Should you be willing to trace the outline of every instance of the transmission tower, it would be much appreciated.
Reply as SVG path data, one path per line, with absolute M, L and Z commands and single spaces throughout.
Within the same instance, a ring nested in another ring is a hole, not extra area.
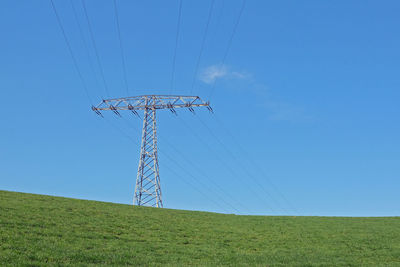
M 129 110 L 134 114 L 139 116 L 138 111 L 143 110 L 144 112 L 142 133 L 140 157 L 136 181 L 133 203 L 134 205 L 143 206 L 163 207 L 159 170 L 157 150 L 156 109 L 169 109 L 172 113 L 176 115 L 175 108 L 186 108 L 194 113 L 194 107 L 199 107 L 203 106 L 212 112 L 209 102 L 204 102 L 197 96 L 154 95 L 145 95 L 139 96 L 121 98 L 104 100 L 96 106 L 92 106 L 92 110 L 102 117 L 101 111 L 109 110 L 113 111 L 116 115 L 121 116 L 119 111 L 124 110 Z

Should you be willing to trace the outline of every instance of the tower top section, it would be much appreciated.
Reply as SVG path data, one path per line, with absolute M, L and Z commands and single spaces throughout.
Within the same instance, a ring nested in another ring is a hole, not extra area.
M 141 96 L 126 97 L 120 98 L 102 100 L 97 106 L 93 106 L 92 109 L 97 113 L 104 110 L 110 110 L 114 111 L 123 110 L 129 110 L 133 111 L 149 109 L 169 109 L 174 112 L 174 108 L 188 108 L 191 112 L 193 109 L 193 107 L 198 107 L 202 106 L 206 107 L 212 112 L 209 102 L 204 102 L 200 97 L 196 96 L 167 95 L 143 95 Z

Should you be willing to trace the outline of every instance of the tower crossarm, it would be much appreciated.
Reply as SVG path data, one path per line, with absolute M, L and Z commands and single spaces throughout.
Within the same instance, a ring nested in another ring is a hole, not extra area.
M 97 106 L 91 108 L 95 111 L 111 110 L 118 113 L 118 110 L 130 110 L 132 111 L 150 109 L 168 109 L 172 110 L 176 108 L 187 108 L 191 109 L 194 107 L 199 107 L 204 106 L 211 110 L 209 102 L 205 102 L 201 100 L 199 96 L 190 96 L 168 95 L 144 95 L 140 96 L 127 97 L 119 98 L 102 100 Z

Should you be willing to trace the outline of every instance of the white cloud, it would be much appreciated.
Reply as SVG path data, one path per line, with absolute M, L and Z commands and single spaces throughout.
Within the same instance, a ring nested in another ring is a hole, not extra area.
M 212 65 L 210 66 L 205 68 L 200 75 L 199 79 L 205 83 L 210 84 L 214 83 L 217 79 L 222 79 L 220 78 L 229 79 L 248 79 L 251 75 L 245 72 L 233 71 L 227 66 L 225 65 Z
M 226 76 L 228 72 L 227 69 L 227 67 L 223 65 L 217 66 L 219 65 L 214 65 L 207 67 L 201 74 L 199 79 L 205 83 L 209 84 L 213 83 L 216 79 Z
M 231 72 L 232 77 L 234 77 L 240 79 L 247 79 L 251 76 L 249 74 L 244 72 L 240 72 L 234 71 L 235 72 Z
M 223 79 L 226 81 L 234 80 L 230 84 L 229 88 L 246 88 L 246 92 L 256 97 L 256 103 L 268 111 L 266 118 L 270 120 L 279 121 L 301 122 L 314 120 L 313 116 L 309 116 L 301 106 L 291 104 L 285 101 L 277 100 L 275 96 L 270 95 L 268 88 L 264 84 L 260 84 L 253 76 L 251 73 L 244 71 L 237 71 L 226 65 L 218 64 L 206 67 L 200 74 L 199 79 L 206 84 L 213 84 L 218 79 Z M 244 81 L 238 84 L 238 80 Z

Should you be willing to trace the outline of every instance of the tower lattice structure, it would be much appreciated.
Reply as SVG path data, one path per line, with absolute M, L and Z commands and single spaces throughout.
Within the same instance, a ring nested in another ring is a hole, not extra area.
M 92 106 L 93 111 L 102 116 L 101 111 L 109 110 L 113 111 L 116 115 L 121 116 L 120 110 L 129 110 L 137 116 L 142 109 L 144 113 L 143 121 L 140 156 L 133 201 L 134 205 L 142 206 L 163 207 L 159 170 L 157 146 L 156 110 L 161 109 L 169 109 L 172 113 L 177 114 L 175 108 L 186 108 L 193 112 L 195 107 L 207 107 L 208 110 L 212 111 L 208 102 L 204 102 L 197 96 L 160 95 L 145 95 L 141 96 L 129 97 L 104 100 L 96 106 Z

